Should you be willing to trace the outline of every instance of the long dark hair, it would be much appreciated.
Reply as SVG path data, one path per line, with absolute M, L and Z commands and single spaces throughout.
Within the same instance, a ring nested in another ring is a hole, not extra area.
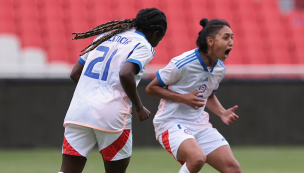
M 140 29 L 144 32 L 149 32 L 160 31 L 160 33 L 164 35 L 166 31 L 167 27 L 167 23 L 165 14 L 161 11 L 156 8 L 147 8 L 139 11 L 135 19 L 128 19 L 111 21 L 100 25 L 86 32 L 82 33 L 72 33 L 76 35 L 73 39 L 73 40 L 89 38 L 90 37 L 102 34 L 108 32 L 109 33 L 98 39 L 91 44 L 89 45 L 81 51 L 83 55 L 93 50 L 99 45 L 103 42 L 109 39 L 113 36 L 131 28 L 136 27 L 136 29 Z M 114 31 L 113 32 L 109 32 L 110 31 Z

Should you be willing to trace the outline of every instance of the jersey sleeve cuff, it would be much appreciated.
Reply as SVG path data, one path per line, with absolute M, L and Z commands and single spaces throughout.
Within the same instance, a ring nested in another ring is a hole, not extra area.
M 156 76 L 158 80 L 158 81 L 163 87 L 167 87 L 167 86 L 162 80 L 160 76 L 159 71 L 156 72 Z
M 142 65 L 140 61 L 133 59 L 129 59 L 125 62 L 130 62 L 136 64 L 140 67 L 140 69 L 138 73 L 142 70 Z
M 78 62 L 83 65 L 85 65 L 85 61 L 81 58 L 79 58 Z
M 216 90 L 218 89 L 214 90 L 212 91 L 214 92 L 218 91 Z

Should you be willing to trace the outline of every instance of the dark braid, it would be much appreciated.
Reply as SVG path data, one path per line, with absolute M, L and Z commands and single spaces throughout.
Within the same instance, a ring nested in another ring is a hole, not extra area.
M 228 26 L 230 29 L 230 26 L 228 22 L 224 20 L 214 19 L 209 22 L 210 21 L 206 18 L 205 18 L 200 21 L 200 25 L 204 28 L 199 32 L 199 35 L 196 41 L 196 43 L 200 51 L 206 55 L 211 65 L 213 66 L 215 62 L 212 59 L 208 54 L 208 48 L 207 37 L 210 37 L 214 39 L 217 34 L 219 33 L 220 29 L 224 27 L 224 26 Z
M 135 19 L 131 19 L 119 20 L 111 21 L 98 26 L 86 32 L 82 33 L 72 33 L 76 35 L 73 39 L 73 40 L 89 38 L 90 37 L 98 35 L 111 31 L 113 31 L 96 40 L 81 51 L 82 52 L 80 56 L 81 56 L 93 50 L 97 47 L 103 42 L 109 39 L 115 35 L 123 32 L 134 27 L 136 27 L 136 29 L 140 29 L 144 32 L 149 32 L 160 31 L 160 33 L 164 35 L 166 31 L 167 27 L 167 23 L 165 14 L 161 11 L 156 8 L 147 8 L 139 11 Z

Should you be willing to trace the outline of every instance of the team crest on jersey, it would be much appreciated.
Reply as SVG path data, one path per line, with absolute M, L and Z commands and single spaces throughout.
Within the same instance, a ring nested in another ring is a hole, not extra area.
M 206 84 L 203 84 L 203 85 L 199 87 L 199 90 L 202 92 L 200 93 L 204 93 L 207 88 Z
M 187 134 L 192 135 L 191 131 L 189 129 L 185 129 L 184 132 Z

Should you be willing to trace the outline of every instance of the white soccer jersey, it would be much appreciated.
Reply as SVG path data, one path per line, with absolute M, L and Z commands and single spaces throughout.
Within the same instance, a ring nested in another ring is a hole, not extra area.
M 140 68 L 139 72 L 135 77 L 137 86 L 144 72 L 146 65 L 151 61 L 154 56 L 154 50 L 153 48 L 142 33 L 134 29 L 131 29 L 116 35 L 101 44 L 95 49 L 81 57 L 78 61 L 85 66 L 84 67 L 80 79 L 78 83 L 64 121 L 64 125 L 69 124 L 76 124 L 108 132 L 116 133 L 121 131 L 126 128 L 127 129 L 131 129 L 131 109 L 132 103 L 128 98 L 121 85 L 119 77 L 119 73 L 125 62 L 131 62 L 137 64 Z
M 198 96 L 207 100 L 210 95 L 217 90 L 220 82 L 223 78 L 226 70 L 224 65 L 222 61 L 219 59 L 213 69 L 208 69 L 199 53 L 198 48 L 184 53 L 183 54 L 172 59 L 166 67 L 160 70 L 156 73 L 159 83 L 173 92 L 181 94 L 187 94 L 191 92 L 200 90 L 201 92 Z M 204 111 L 205 106 L 197 110 L 196 110 L 191 107 L 181 103 L 177 103 L 170 100 L 161 99 L 158 109 L 153 121 L 155 128 L 156 134 L 156 138 L 160 134 L 167 130 L 174 125 L 178 123 L 188 126 L 194 127 L 200 129 L 211 128 L 212 126 L 209 122 L 209 114 Z

